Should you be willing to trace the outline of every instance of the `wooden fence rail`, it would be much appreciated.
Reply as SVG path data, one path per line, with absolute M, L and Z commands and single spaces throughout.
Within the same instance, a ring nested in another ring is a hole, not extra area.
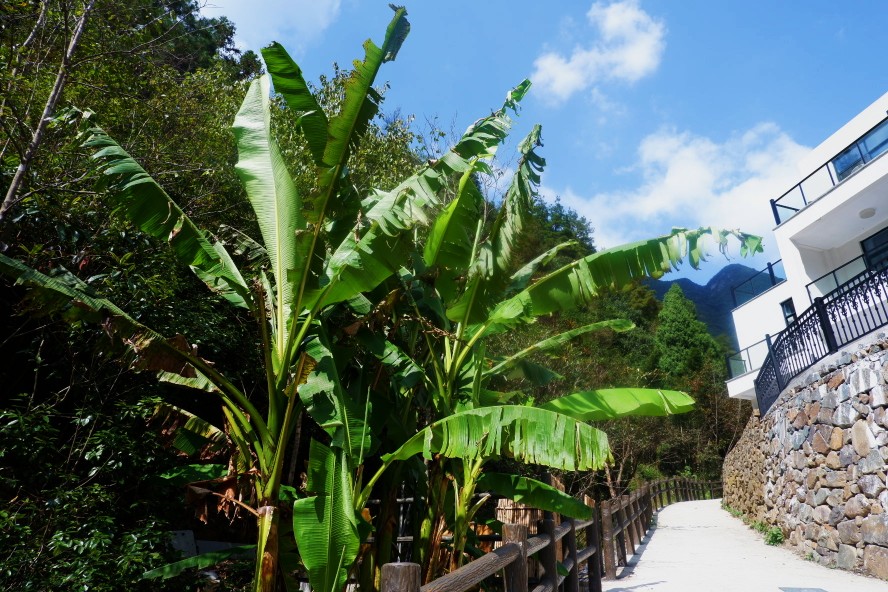
M 677 477 L 649 483 L 628 495 L 598 503 L 585 501 L 594 509 L 592 519 L 583 521 L 566 518 L 558 525 L 550 512 L 546 512 L 538 525 L 538 535 L 528 538 L 528 525 L 515 523 L 503 524 L 502 546 L 450 573 L 424 585 L 420 585 L 420 565 L 413 563 L 390 563 L 382 566 L 381 592 L 466 592 L 502 570 L 505 592 L 580 592 L 580 566 L 586 565 L 587 592 L 602 592 L 601 579 L 615 579 L 617 567 L 626 565 L 626 560 L 641 543 L 658 509 L 675 502 L 715 498 L 721 496 L 721 482 L 703 482 Z M 542 575 L 534 588 L 530 588 L 528 560 L 532 555 L 542 566 Z M 584 547 L 578 548 L 577 533 L 582 533 Z M 563 540 L 560 558 L 557 542 Z

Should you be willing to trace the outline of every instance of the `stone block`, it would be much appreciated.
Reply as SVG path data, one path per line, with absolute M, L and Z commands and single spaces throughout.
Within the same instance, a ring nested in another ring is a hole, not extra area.
M 835 392 L 829 392 L 823 396 L 820 402 L 822 409 L 832 410 L 836 408 L 838 403 L 837 396 Z
M 831 450 L 840 450 L 844 444 L 844 432 L 841 428 L 837 427 L 833 427 L 831 431 L 829 441 L 829 445 Z
M 827 498 L 831 494 L 830 490 L 825 488 L 817 489 L 814 495 L 814 506 L 818 506 L 824 504 Z
M 888 546 L 888 515 L 884 514 L 877 514 L 869 516 L 862 521 L 861 528 L 861 535 L 864 543 L 884 546 Z
M 862 541 L 862 537 L 860 528 L 853 519 L 837 523 L 837 530 L 841 543 L 848 545 L 855 545 Z
M 849 400 L 853 394 L 851 389 L 848 384 L 841 384 L 836 390 L 836 396 L 837 402 L 844 402 Z
M 861 419 L 856 421 L 851 428 L 851 443 L 858 455 L 865 457 L 869 454 L 872 448 L 876 446 L 876 441 L 865 420 Z
M 832 526 L 836 526 L 840 522 L 844 520 L 845 516 L 845 506 L 841 505 L 837 505 L 831 509 L 828 520 L 828 523 Z M 831 550 L 837 550 L 836 548 Z
M 884 579 L 888 579 L 888 549 L 881 547 L 871 546 L 867 546 L 864 550 L 863 558 L 864 570 L 877 577 Z
M 858 494 L 848 500 L 845 504 L 845 516 L 850 519 L 853 519 L 859 517 L 864 517 L 869 514 L 870 508 L 870 504 L 865 496 Z
M 888 392 L 884 385 L 877 385 L 871 389 L 870 394 L 869 392 L 870 398 L 869 405 L 873 408 L 882 408 L 888 406 Z
M 830 390 L 834 390 L 841 385 L 845 383 L 845 378 L 843 373 L 836 373 L 827 381 L 827 386 Z
M 829 523 L 830 519 L 831 508 L 825 505 L 821 505 L 814 508 L 813 515 L 813 519 L 816 523 L 821 524 L 825 524 Z
M 809 421 L 808 415 L 806 414 L 804 410 L 798 410 L 798 411 L 795 417 L 792 421 L 793 428 L 798 429 L 808 425 Z
M 846 402 L 838 405 L 832 415 L 832 423 L 837 426 L 842 427 L 850 427 L 860 418 L 860 414 L 851 403 Z
M 841 464 L 840 462 L 838 453 L 834 451 L 830 451 L 826 456 L 824 460 L 824 464 L 829 468 L 835 470 L 841 468 Z
M 796 431 L 792 434 L 791 440 L 792 450 L 799 450 L 805 442 L 809 434 L 810 428 L 807 426 L 801 429 Z
M 845 445 L 839 452 L 840 463 L 843 467 L 847 467 L 852 464 L 855 460 L 855 451 L 851 445 Z
M 861 472 L 865 474 L 871 474 L 885 469 L 885 463 L 878 449 L 873 449 L 866 457 L 862 459 L 858 465 Z
M 857 482 L 858 485 L 862 493 L 869 499 L 876 499 L 880 493 L 886 489 L 885 480 L 874 474 L 862 476 Z
M 824 486 L 831 488 L 843 488 L 847 481 L 847 475 L 842 471 L 838 471 L 828 470 L 824 476 L 823 481 Z
M 851 570 L 856 566 L 857 560 L 856 548 L 848 545 L 840 544 L 838 549 L 838 553 L 836 559 L 836 567 L 847 570 Z

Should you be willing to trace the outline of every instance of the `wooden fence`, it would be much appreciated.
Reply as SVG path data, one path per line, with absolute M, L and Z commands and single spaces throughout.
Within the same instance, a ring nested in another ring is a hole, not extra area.
M 501 547 L 440 578 L 421 586 L 420 565 L 413 563 L 390 563 L 383 566 L 381 576 L 381 592 L 467 592 L 502 570 L 505 592 L 580 592 L 581 575 L 580 566 L 584 565 L 588 592 L 602 592 L 601 579 L 615 579 L 617 566 L 625 566 L 627 557 L 633 554 L 651 525 L 656 512 L 670 503 L 720 497 L 721 482 L 704 482 L 681 478 L 672 478 L 648 483 L 630 494 L 596 504 L 587 500 L 594 511 L 591 520 L 565 519 L 558 524 L 551 513 L 546 512 L 538 525 L 536 536 L 530 537 L 528 525 L 515 523 L 503 524 Z M 540 563 L 542 575 L 536 583 L 529 578 L 528 560 L 532 555 Z M 560 553 L 557 545 L 562 541 Z

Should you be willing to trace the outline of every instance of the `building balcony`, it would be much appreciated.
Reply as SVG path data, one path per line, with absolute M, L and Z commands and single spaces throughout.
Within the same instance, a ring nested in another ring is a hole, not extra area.
M 786 280 L 786 275 L 782 264 L 782 260 L 778 260 L 767 264 L 767 266 L 743 282 L 731 288 L 733 303 L 735 308 L 742 305 Z
M 888 151 L 888 119 L 885 119 L 864 134 L 777 199 L 770 202 L 776 225 L 778 226 L 787 221 L 814 202 L 818 200 L 837 186 L 858 173 Z
M 813 305 L 802 313 L 774 339 L 766 338 L 767 354 L 754 381 L 754 388 L 759 410 L 763 413 L 767 411 L 784 389 L 789 386 L 792 380 L 821 360 L 888 324 L 888 266 L 875 269 L 868 269 L 821 297 L 815 297 Z

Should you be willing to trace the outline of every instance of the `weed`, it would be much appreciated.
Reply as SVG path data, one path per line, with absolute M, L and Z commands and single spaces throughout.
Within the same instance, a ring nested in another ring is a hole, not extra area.
M 771 527 L 766 533 L 764 537 L 766 544 L 776 546 L 782 545 L 785 539 L 783 532 L 778 526 Z

